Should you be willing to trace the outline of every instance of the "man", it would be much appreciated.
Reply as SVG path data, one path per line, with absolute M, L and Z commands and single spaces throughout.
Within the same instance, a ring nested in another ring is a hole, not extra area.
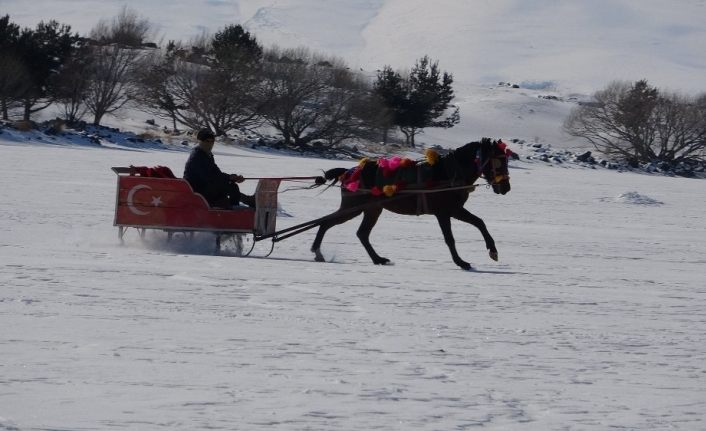
M 223 173 L 216 164 L 212 152 L 215 141 L 215 135 L 209 129 L 205 128 L 200 130 L 197 135 L 198 144 L 191 152 L 185 166 L 184 177 L 190 184 L 195 192 L 202 194 L 211 207 L 230 208 L 241 202 L 252 207 L 256 206 L 254 196 L 242 195 L 237 184 L 243 182 L 244 178 L 240 175 Z

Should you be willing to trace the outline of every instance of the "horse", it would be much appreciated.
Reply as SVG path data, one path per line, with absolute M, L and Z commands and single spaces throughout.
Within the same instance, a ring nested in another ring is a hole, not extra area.
M 363 219 L 357 231 L 357 236 L 375 265 L 385 265 L 390 263 L 390 259 L 379 256 L 370 242 L 370 235 L 383 209 L 404 215 L 430 214 L 435 216 L 440 227 L 454 263 L 464 270 L 472 269 L 471 264 L 461 259 L 457 252 L 450 219 L 453 218 L 473 225 L 481 232 L 491 259 L 498 261 L 498 253 L 494 240 L 482 219 L 468 211 L 463 207 L 473 189 L 476 180 L 482 176 L 496 194 L 504 195 L 511 190 L 508 163 L 508 157 L 518 157 L 502 141 L 483 138 L 478 142 L 468 143 L 442 156 L 435 152 L 427 150 L 427 161 L 418 163 L 403 159 L 393 165 L 392 160 L 381 159 L 377 161 L 365 159 L 354 168 L 334 168 L 327 171 L 315 181 L 318 186 L 330 182 L 329 187 L 341 181 L 341 202 L 338 210 L 323 218 L 311 248 L 317 262 L 325 261 L 320 249 L 325 234 L 332 227 L 353 219 L 362 213 Z

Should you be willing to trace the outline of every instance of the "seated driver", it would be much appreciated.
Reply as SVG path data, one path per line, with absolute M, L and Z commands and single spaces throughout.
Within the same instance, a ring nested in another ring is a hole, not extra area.
M 211 207 L 230 208 L 237 205 L 241 202 L 251 207 L 255 207 L 255 196 L 241 194 L 237 183 L 241 183 L 245 179 L 240 175 L 223 173 L 216 164 L 212 152 L 215 141 L 215 134 L 207 128 L 203 128 L 197 133 L 198 144 L 191 152 L 185 166 L 184 177 L 190 184 L 194 191 L 204 196 Z

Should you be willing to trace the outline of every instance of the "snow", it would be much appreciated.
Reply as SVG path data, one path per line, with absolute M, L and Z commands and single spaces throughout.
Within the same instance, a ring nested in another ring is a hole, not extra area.
M 633 191 L 630 192 L 622 193 L 615 198 L 615 201 L 629 204 L 640 205 L 663 205 L 663 203 L 650 197 L 642 195 L 640 193 Z
M 524 147 L 510 144 L 522 159 L 511 162 L 512 192 L 502 197 L 483 187 L 474 192 L 465 208 L 484 219 L 497 244 L 501 261 L 491 262 L 478 231 L 457 221 L 453 226 L 460 255 L 476 268 L 466 273 L 453 264 L 434 217 L 410 217 L 384 213 L 372 234 L 372 243 L 394 266 L 373 266 L 355 235 L 360 218 L 329 230 L 321 248 L 328 262 L 318 264 L 309 250 L 315 230 L 278 243 L 269 258 L 267 244 L 257 245 L 254 257 L 213 256 L 213 238 L 202 234 L 190 241 L 178 235 L 170 244 L 163 232 L 151 231 L 143 241 L 132 229 L 121 246 L 113 219 L 116 185 L 111 166 L 166 165 L 179 174 L 188 155 L 187 146 L 131 142 L 119 134 L 99 139 L 1 131 L 0 138 L 0 314 L 0 430 L 205 429 L 281 430 L 380 429 L 603 430 L 607 429 L 690 430 L 706 429 L 706 228 L 703 224 L 706 198 L 703 180 L 643 174 L 527 159 Z M 238 17 L 264 41 L 307 43 L 337 50 L 369 71 L 381 61 L 405 68 L 424 50 L 455 74 L 464 123 L 446 132 L 425 134 L 420 141 L 453 147 L 485 135 L 572 146 L 557 130 L 574 101 L 622 73 L 630 79 L 648 78 L 656 84 L 687 91 L 704 89 L 704 1 L 635 2 L 476 1 L 472 2 L 263 0 L 190 2 L 175 0 L 172 7 L 148 0 L 132 5 L 180 37 L 203 28 L 214 30 Z M 353 166 L 357 161 L 303 158 L 218 144 L 215 158 L 223 170 L 250 176 L 319 175 L 322 169 Z M 0 10 L 25 26 L 53 16 L 83 31 L 129 2 L 99 0 L 0 0 Z M 322 216 L 338 207 L 337 190 L 289 190 L 279 195 L 282 209 L 293 216 L 278 218 L 280 229 Z M 138 132 L 145 115 L 128 110 L 108 122 Z M 518 90 L 499 85 L 499 81 L 525 84 Z M 242 187 L 252 193 L 256 184 L 248 180 Z
M 315 263 L 309 249 L 314 231 L 278 243 L 270 258 L 212 256 L 213 238 L 203 236 L 190 243 L 179 236 L 169 245 L 163 232 L 149 232 L 144 242 L 131 230 L 122 246 L 112 225 L 116 178 L 110 166 L 165 164 L 180 173 L 187 151 L 17 142 L 7 139 L 0 134 L 3 161 L 0 218 L 0 381 L 0 429 L 294 429 L 456 429 L 482 425 L 490 429 L 701 429 L 706 419 L 706 352 L 704 267 L 706 251 L 703 215 L 706 192 L 700 180 L 561 166 L 526 160 L 512 162 L 512 192 L 501 197 L 481 187 L 466 206 L 485 220 L 499 247 L 500 263 L 490 261 L 479 233 L 469 225 L 453 224 L 460 252 L 477 270 L 464 273 L 453 264 L 433 216 L 407 217 L 385 213 L 373 232 L 373 243 L 395 266 L 373 266 L 355 236 L 358 220 L 331 229 L 322 246 L 329 263 Z M 356 162 L 287 157 L 222 146 L 215 155 L 222 169 L 247 175 L 317 175 L 320 170 Z M 281 206 L 294 217 L 278 219 L 281 228 L 323 216 L 337 207 L 337 191 L 291 190 L 280 195 Z M 254 253 L 262 257 L 269 247 L 258 244 Z

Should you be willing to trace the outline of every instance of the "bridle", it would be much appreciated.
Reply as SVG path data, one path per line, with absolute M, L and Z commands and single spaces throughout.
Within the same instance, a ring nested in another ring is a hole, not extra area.
M 491 180 L 488 182 L 492 185 L 495 185 L 510 179 L 509 173 L 507 169 L 507 165 L 508 161 L 507 156 L 503 155 L 504 156 L 494 157 L 490 159 L 492 169 Z M 504 173 L 500 173 L 499 170 L 505 165 Z
M 509 173 L 507 168 L 508 164 L 508 158 L 511 153 L 506 144 L 500 140 L 495 143 L 502 152 L 502 155 L 494 155 L 483 160 L 484 159 L 480 148 L 477 150 L 476 161 L 479 171 L 488 182 L 489 186 L 497 185 L 502 182 L 510 179 Z M 490 163 L 491 170 L 489 175 L 485 172 L 486 166 Z M 504 172 L 499 172 L 503 166 L 505 167 Z

